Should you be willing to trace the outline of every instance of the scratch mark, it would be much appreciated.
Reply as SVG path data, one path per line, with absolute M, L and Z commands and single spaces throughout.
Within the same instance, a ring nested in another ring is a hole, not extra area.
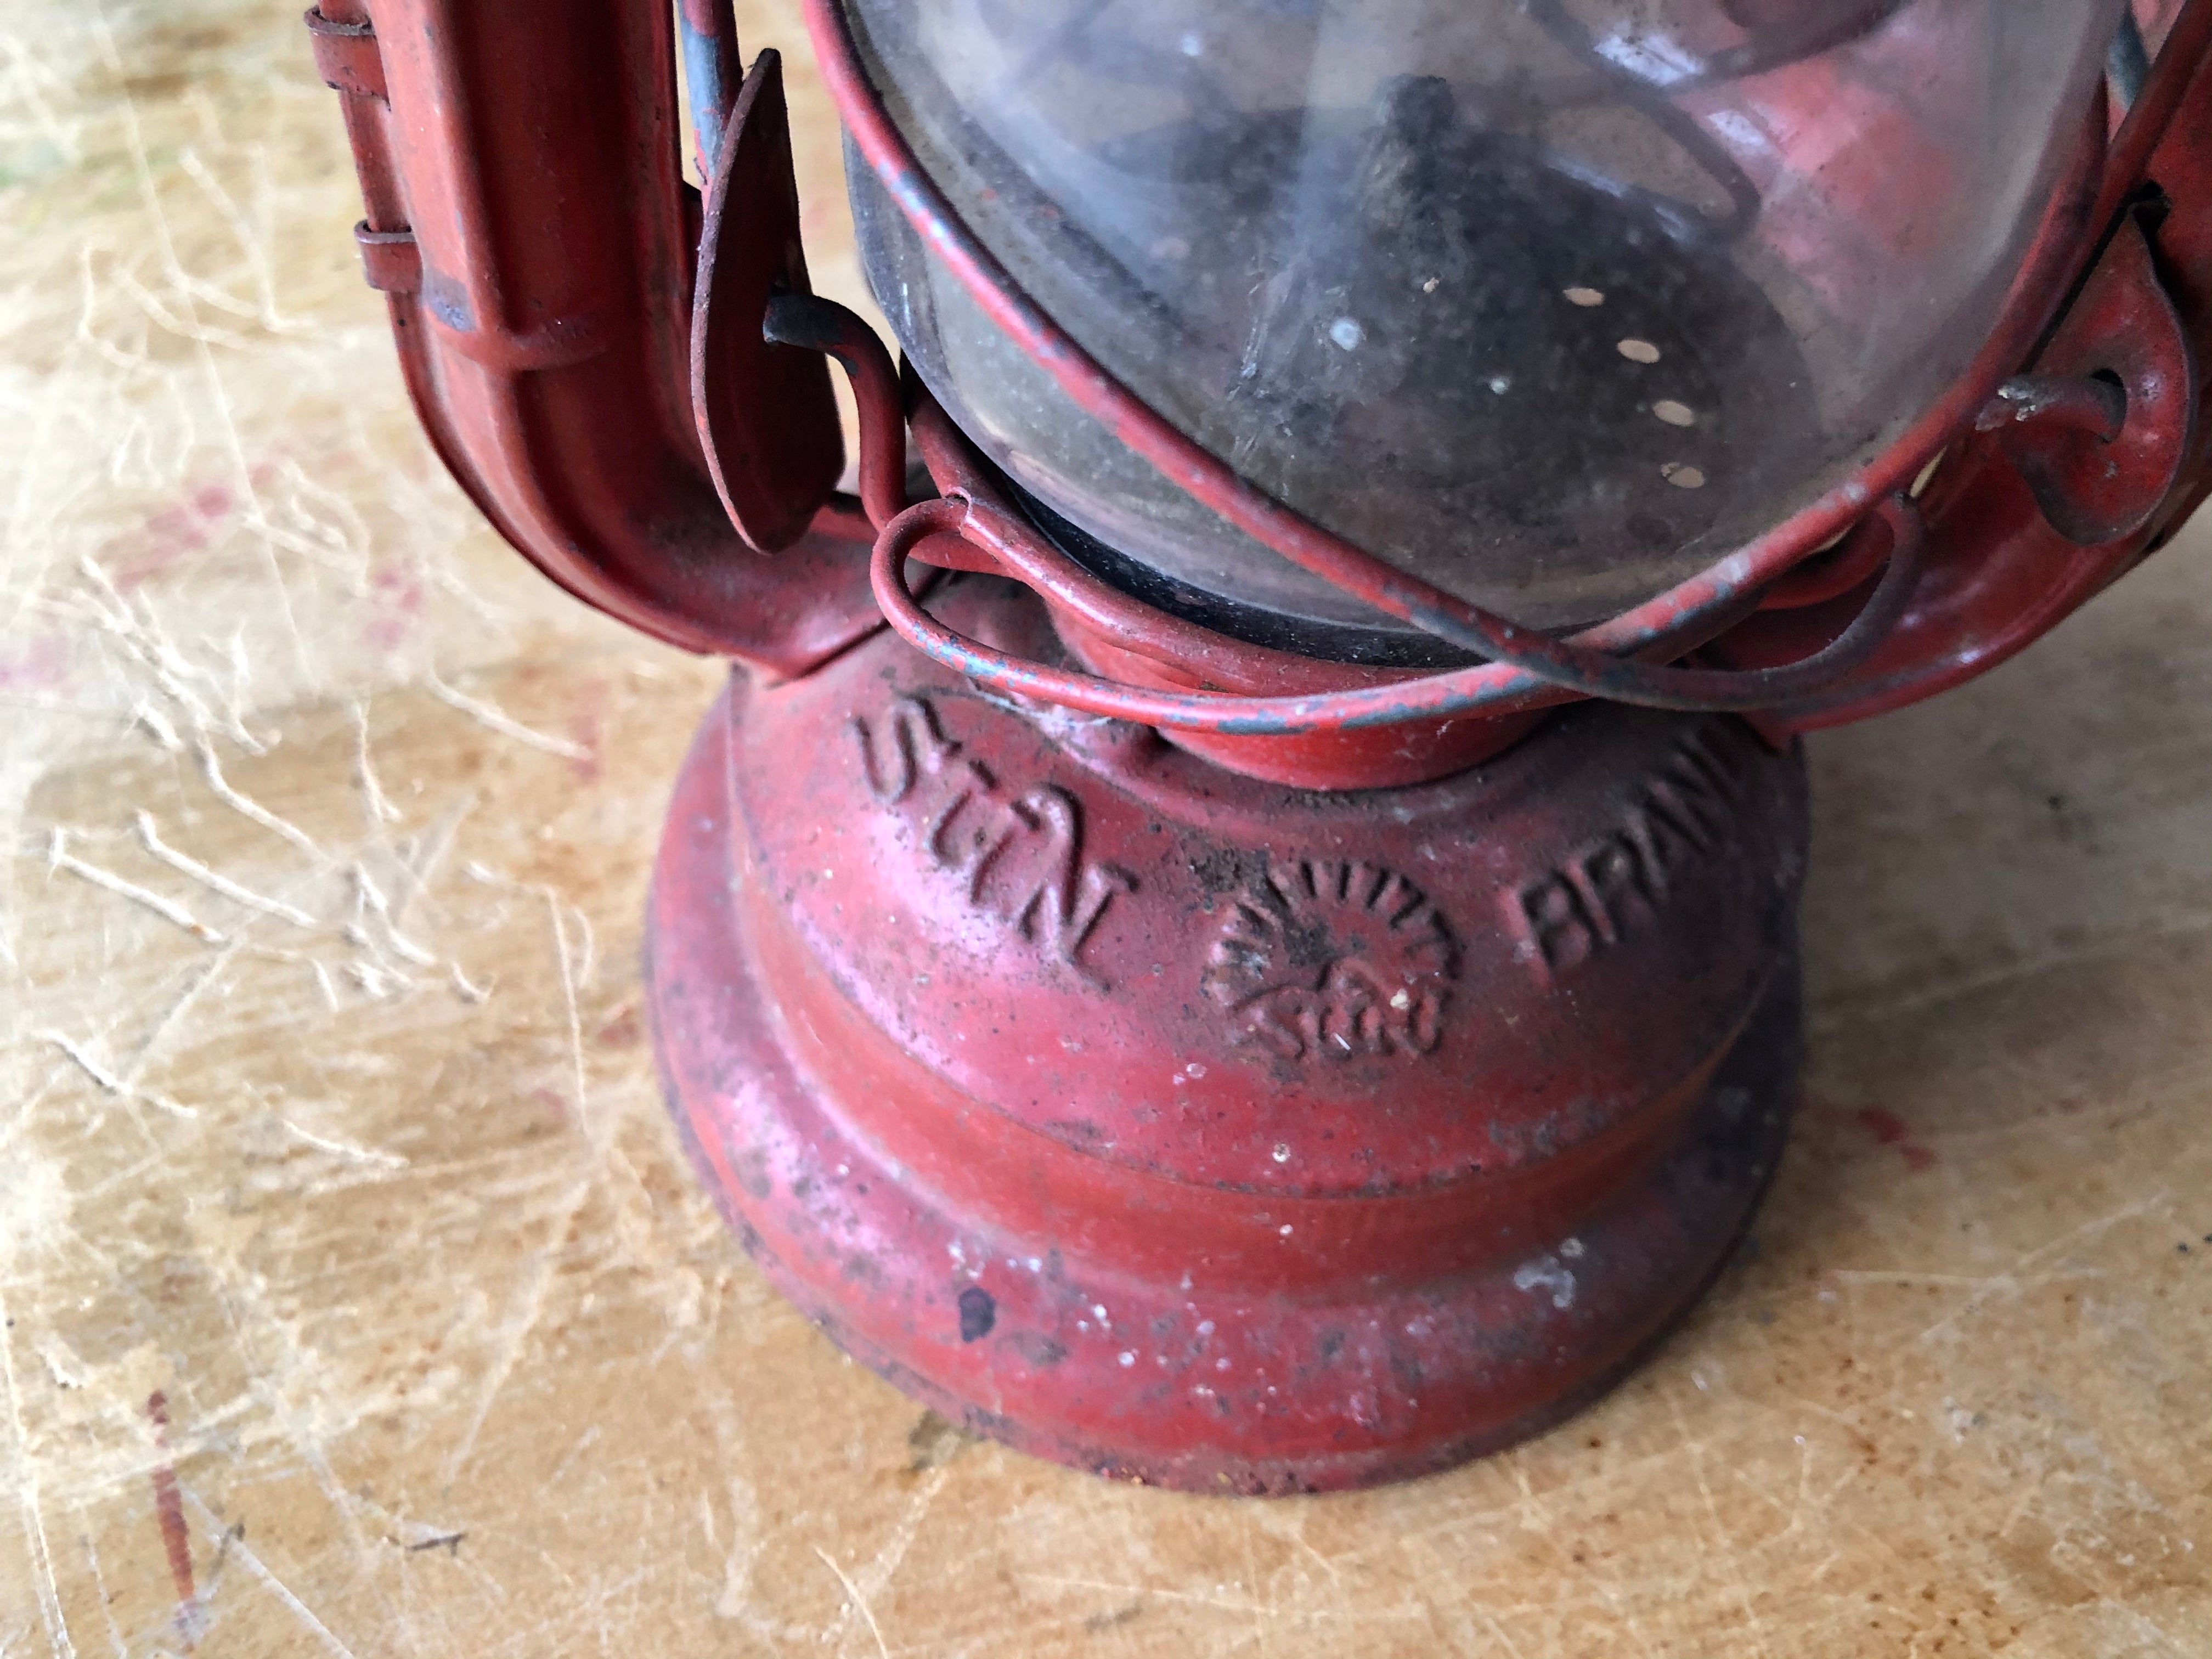
M 85 1553 L 112 1649 L 117 1659 L 131 1659 L 131 1656 L 112 1611 L 113 1597 L 106 1582 L 98 1552 L 88 1528 L 80 1533 L 79 1541 Z M 83 1511 L 79 1510 L 80 1522 L 83 1520 Z
M 404 821 L 404 813 L 390 799 L 381 786 L 373 762 L 369 741 L 368 704 L 356 701 L 352 707 L 356 738 L 354 758 L 355 781 L 361 791 L 366 813 L 373 827 Z
M 244 948 L 243 938 L 234 940 L 198 970 L 150 1027 L 122 1077 L 123 1088 L 136 1093 L 144 1072 L 168 1032 L 216 979 L 235 960 Z
M 162 1095 L 143 1092 L 108 1070 L 77 1043 L 59 1031 L 48 1030 L 40 1034 L 43 1039 L 56 1047 L 88 1076 L 106 1094 L 122 1099 L 142 1100 L 182 1119 L 196 1119 L 199 1115 L 198 1109 Z
M 183 907 L 108 870 L 80 859 L 67 850 L 67 830 L 57 825 L 50 833 L 47 860 L 50 869 L 63 870 L 104 890 L 132 901 L 206 943 L 222 944 L 223 934 L 199 921 Z
M 155 1426 L 156 1444 L 166 1455 L 151 1473 L 156 1514 L 172 1579 L 178 1598 L 174 1620 L 184 1650 L 191 1651 L 204 1631 L 203 1616 L 194 1580 L 187 1526 L 184 1517 L 174 1470 L 167 1455 L 169 1419 L 165 1393 L 156 1389 L 147 1399 L 146 1410 Z
M 434 672 L 426 671 L 426 687 L 438 699 L 494 731 L 534 749 L 564 758 L 577 760 L 591 758 L 591 750 L 584 745 L 543 732 L 516 720 L 495 706 L 469 696 L 446 684 Z
M 813 1551 L 835 1577 L 845 1593 L 850 1605 L 860 1612 L 875 1641 L 880 1659 L 890 1659 L 890 1650 L 872 1608 L 852 1581 L 826 1550 L 817 1545 Z
M 150 702 L 142 697 L 134 702 L 131 714 L 131 721 L 143 726 L 157 745 L 167 752 L 173 754 L 182 753 L 184 746 L 173 724 Z
M 1764 1624 L 1753 1601 L 1749 1585 L 1742 1572 L 1734 1543 L 1722 1519 L 1705 1469 L 1705 1444 L 1692 1436 L 1678 1401 L 1670 1396 L 1668 1404 L 1683 1447 L 1689 1454 L 1699 1492 L 1718 1546 L 1715 1555 L 1732 1566 L 1731 1582 L 1758 1652 L 1765 1656 L 1771 1653 Z
M 403 845 L 402 872 L 404 878 L 392 907 L 395 918 L 403 919 L 416 896 L 424 891 L 457 841 L 460 826 L 478 805 L 478 798 L 471 793 L 450 809 L 409 849 Z
M 248 889 L 162 842 L 151 813 L 141 809 L 134 816 L 139 838 L 149 853 L 173 869 L 197 880 L 224 897 L 255 911 L 280 919 L 305 929 L 317 927 L 317 918 L 295 906 Z
M 436 967 L 439 959 L 428 950 L 407 938 L 397 926 L 389 902 L 362 862 L 355 860 L 349 871 L 356 889 L 357 905 L 374 914 L 382 924 L 385 934 L 394 952 L 418 967 Z
M 236 789 L 226 778 L 211 743 L 203 735 L 197 746 L 205 781 L 220 799 L 240 814 L 294 845 L 320 864 L 330 861 L 317 843 L 303 831 Z
M 40 1504 L 36 1465 L 29 1455 L 28 1440 L 23 1422 L 11 1342 L 6 1334 L 15 1322 L 8 1315 L 4 1295 L 0 1295 L 0 1383 L 3 1383 L 19 1475 L 16 1484 L 24 1534 L 29 1549 L 40 1616 L 54 1659 L 76 1659 L 76 1653 L 63 1613 Z
M 1863 1000 L 1831 999 L 1827 1008 L 1808 1021 L 1808 1034 L 1821 1035 L 1856 1024 L 1884 1020 L 1911 1014 L 2023 980 L 2032 980 L 2049 972 L 2135 957 L 2153 942 L 2197 936 L 2212 929 L 2212 916 L 2184 914 L 2171 916 L 2159 925 L 2132 927 L 2125 936 L 2079 948 L 2055 950 L 1980 971 L 1944 977 L 1924 988 L 1885 998 L 1876 991 L 1861 994 Z
M 209 672 L 184 656 L 162 628 L 149 603 L 142 598 L 136 605 L 120 592 L 106 569 L 88 554 L 77 560 L 78 572 L 97 592 L 79 601 L 78 614 L 88 615 L 94 626 L 150 675 L 156 687 L 185 712 L 198 734 L 219 729 L 252 753 L 265 753 L 265 747 L 246 729 L 234 706 L 219 714 L 187 683 L 195 679 L 213 685 Z M 158 745 L 167 747 L 163 737 L 175 738 L 175 728 L 143 696 L 137 700 L 131 715 L 146 722 Z
M 1486 1607 L 1478 1607 L 1477 1611 L 1494 1638 L 1511 1659 L 1522 1659 L 1521 1650 L 1511 1639 L 1494 1613 Z
M 1251 1599 L 1233 1600 L 1220 1595 L 1086 1578 L 1024 1571 L 1018 1576 L 1033 1583 L 1112 1592 L 1118 1596 L 1148 1596 L 1203 1607 L 1227 1613 L 1249 1614 L 1259 1610 L 1259 1604 Z
M 1255 1535 L 1258 1518 L 1249 1506 L 1243 1512 L 1241 1539 L 1245 1570 L 1243 1583 L 1249 1589 L 1252 1603 L 1249 1640 L 1255 1652 L 1265 1658 L 1269 1650 L 1269 1622 L 1276 1611 L 1272 1585 L 1266 1595 L 1266 1605 L 1262 1605 L 1262 1582 L 1258 1569 Z
M 584 1430 L 546 1479 L 546 1486 L 554 1489 L 566 1474 L 574 1460 L 598 1441 L 602 1431 L 598 1424 L 592 1424 Z M 700 1495 L 701 1503 L 708 1518 L 708 1528 L 711 1542 L 713 1529 L 711 1509 L 707 1507 L 706 1495 L 702 1490 Z
M 259 1559 L 234 1529 L 222 1528 L 218 1518 L 199 1497 L 179 1482 L 179 1490 L 199 1516 L 212 1537 L 223 1540 L 229 1554 L 236 1557 L 321 1644 L 333 1659 L 357 1659 L 355 1655 Z
M 390 1169 L 403 1169 L 410 1167 L 410 1161 L 404 1156 L 343 1142 L 314 1133 L 289 1119 L 278 1115 L 276 1121 L 285 1128 L 305 1143 L 349 1162 L 363 1163 Z
M 2160 1190 L 2107 1216 L 2085 1222 L 2020 1256 L 2007 1272 L 1988 1279 L 1955 1309 L 1919 1333 L 1919 1340 L 1925 1342 L 1976 1312 L 1990 1295 L 2001 1288 L 2019 1291 L 2024 1285 L 2019 1276 L 2021 1270 L 2085 1237 L 2094 1237 L 2139 1216 L 2171 1206 L 2171 1193 Z M 2038 1276 L 2027 1283 L 2038 1284 L 2077 1276 L 2056 1273 Z M 2087 1270 L 2079 1277 L 2100 1277 L 2094 1270 Z
M 566 1019 L 568 1030 L 574 1105 L 579 1124 L 587 1124 L 585 1066 L 577 991 L 578 979 L 572 959 L 563 919 L 564 901 L 550 887 L 544 890 L 550 916 L 561 976 Z M 589 949 L 588 923 L 586 945 Z
M 916 1488 L 891 1536 L 862 1574 L 869 1598 L 879 1595 L 896 1575 L 921 1528 L 922 1522 L 951 1474 L 949 1468 L 939 1466 Z
M 516 1316 L 506 1322 L 499 1334 L 500 1347 L 467 1427 L 447 1465 L 445 1480 L 449 1486 L 471 1455 L 491 1407 L 520 1361 L 522 1346 L 542 1316 L 554 1275 L 556 1249 L 570 1231 L 594 1184 L 598 1159 L 571 1188 L 549 1226 L 544 1244 L 533 1253 L 530 1281 L 522 1296 Z M 550 886 L 538 890 L 547 902 L 561 978 L 568 1034 L 574 1114 L 597 1154 L 605 1152 L 592 1129 L 588 1112 L 576 975 L 563 923 L 563 901 Z

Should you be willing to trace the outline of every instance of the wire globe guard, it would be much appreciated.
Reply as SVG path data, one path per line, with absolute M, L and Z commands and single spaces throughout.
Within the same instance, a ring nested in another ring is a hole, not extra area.
M 1349 1487 L 1438 1468 L 1544 1428 L 1607 1385 L 1694 1300 L 1747 1221 L 1786 1132 L 1798 1043 L 1794 913 L 1807 834 L 1802 765 L 1732 718 L 1579 706 L 1483 768 L 1370 803 L 1237 778 L 1127 726 L 1012 708 L 881 635 L 805 678 L 768 689 L 734 676 L 680 774 L 656 872 L 648 933 L 650 1001 L 666 1094 L 702 1176 L 772 1280 L 836 1340 L 899 1387 L 981 1434 L 1094 1471 L 1202 1492 L 1274 1492 Z M 963 579 L 942 605 L 965 631 L 1031 649 L 1046 628 L 1037 602 L 1006 583 Z

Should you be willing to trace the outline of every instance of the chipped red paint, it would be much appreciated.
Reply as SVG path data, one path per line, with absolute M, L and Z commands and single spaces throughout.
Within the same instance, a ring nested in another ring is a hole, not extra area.
M 1805 827 L 1802 768 L 1732 719 L 1583 706 L 1472 772 L 1382 797 L 1316 793 L 1237 777 L 1117 722 L 1041 723 L 882 636 L 801 680 L 765 692 L 738 677 L 702 732 L 672 800 L 652 899 L 648 1000 L 667 1094 L 708 1182 L 772 1279 L 850 1352 L 968 1428 L 1087 1468 L 1201 1491 L 1293 1491 L 1357 1485 L 1435 1468 L 1534 1432 L 1600 1389 L 1689 1304 L 1745 1223 L 1773 1163 L 1792 1100 L 1796 1034 L 1794 915 Z M 963 629 L 1029 647 L 1045 635 L 1042 608 L 1006 584 L 963 578 L 941 603 Z

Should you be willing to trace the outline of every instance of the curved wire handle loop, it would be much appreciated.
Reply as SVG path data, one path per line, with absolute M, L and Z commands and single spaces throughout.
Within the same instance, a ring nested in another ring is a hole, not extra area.
M 1743 712 L 1770 709 L 1824 689 L 1867 659 L 1900 615 L 1918 579 L 1923 541 L 1918 509 L 1902 495 L 1885 501 L 1859 532 L 1891 537 L 1886 571 L 1863 611 L 1833 643 L 1796 663 L 1762 670 L 1740 671 L 1659 666 L 1514 629 L 1522 641 L 1509 658 L 1422 678 L 1315 694 L 1264 696 L 1139 688 L 1010 655 L 959 633 L 929 616 L 904 581 L 907 556 L 927 537 L 951 532 L 1027 574 L 1026 530 L 1000 507 L 957 495 L 908 507 L 890 521 L 875 544 L 870 574 L 876 598 L 894 630 L 932 659 L 999 691 L 1034 697 L 1092 714 L 1164 727 L 1239 735 L 1294 735 L 1494 712 L 1507 701 L 1547 686 L 1609 700 L 1674 709 Z M 1426 625 L 1449 638 L 1449 618 Z

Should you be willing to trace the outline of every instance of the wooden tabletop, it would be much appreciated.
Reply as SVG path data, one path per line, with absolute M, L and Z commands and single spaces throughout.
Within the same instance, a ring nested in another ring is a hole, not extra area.
M 639 1007 L 640 915 L 661 801 L 718 672 L 603 622 L 533 575 L 463 501 L 418 435 L 348 232 L 359 210 L 335 100 L 317 83 L 294 6 L 15 0 L 0 44 L 0 809 L 11 848 L 0 906 L 0 1656 L 2200 1656 L 2212 1651 L 2212 536 L 2195 531 L 2022 659 L 1936 703 L 1809 744 L 1818 812 L 1806 928 L 1813 1049 L 1800 1127 L 1749 1247 L 1651 1364 L 1595 1409 L 1522 1449 L 1414 1486 L 1316 1500 L 1199 1500 L 1109 1484 L 970 1441 L 846 1360 L 765 1289 L 690 1176 L 659 1102 Z M 857 297 L 831 126 L 793 17 L 763 0 L 746 38 L 792 53 L 815 271 L 840 297 Z

